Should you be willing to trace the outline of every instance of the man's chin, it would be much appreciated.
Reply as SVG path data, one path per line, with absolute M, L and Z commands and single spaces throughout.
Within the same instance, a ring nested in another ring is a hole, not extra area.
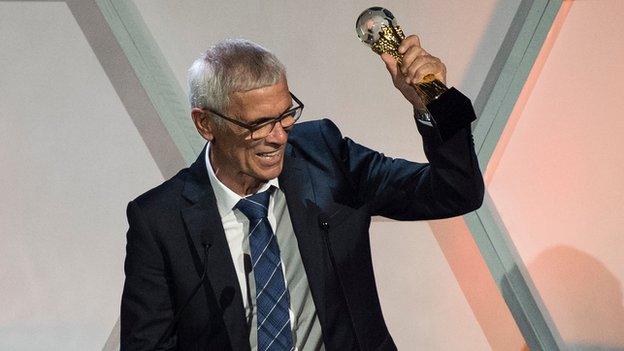
M 260 177 L 257 178 L 259 178 L 266 182 L 267 181 L 277 178 L 281 173 L 283 168 L 281 162 L 279 163 L 274 165 L 270 167 L 259 167 L 258 172 L 255 173 Z
M 267 180 L 269 180 L 277 178 L 281 174 L 282 170 L 282 166 L 280 164 L 276 169 L 271 171 L 272 172 L 267 172 L 268 174 Z
M 256 159 L 255 159 L 257 174 L 261 176 L 260 178 L 267 180 L 273 179 L 279 176 L 282 170 L 283 166 L 283 152 L 278 152 L 268 157 L 260 156 L 256 155 Z

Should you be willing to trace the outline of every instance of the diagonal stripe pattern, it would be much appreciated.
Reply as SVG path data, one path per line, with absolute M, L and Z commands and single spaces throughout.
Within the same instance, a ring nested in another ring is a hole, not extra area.
M 280 256 L 280 252 L 275 235 L 267 218 L 270 190 L 269 190 L 241 199 L 236 206 L 250 221 L 249 242 L 256 288 L 257 323 L 258 351 L 275 350 L 284 350 L 289 351 L 294 349 L 289 316 L 290 299 L 285 284 Z

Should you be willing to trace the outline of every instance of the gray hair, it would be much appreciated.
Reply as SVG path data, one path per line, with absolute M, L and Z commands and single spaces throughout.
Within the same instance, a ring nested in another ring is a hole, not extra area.
M 192 108 L 207 108 L 224 113 L 230 108 L 230 94 L 234 92 L 243 92 L 276 84 L 285 76 L 285 69 L 281 62 L 270 52 L 256 43 L 243 39 L 226 39 L 214 45 L 193 62 L 188 71 L 189 101 Z

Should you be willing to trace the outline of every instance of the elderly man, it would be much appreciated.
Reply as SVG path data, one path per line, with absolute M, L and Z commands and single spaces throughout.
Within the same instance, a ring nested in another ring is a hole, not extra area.
M 423 139 L 428 165 L 390 158 L 343 137 L 330 120 L 297 123 L 304 105 L 289 89 L 284 68 L 274 55 L 255 43 L 243 40 L 226 40 L 217 44 L 196 60 L 189 71 L 191 115 L 199 134 L 209 142 L 194 164 L 158 186 L 128 204 L 129 230 L 127 236 L 126 276 L 121 309 L 121 350 L 179 349 L 195 350 L 396 350 L 383 318 L 374 279 L 368 232 L 371 216 L 380 215 L 399 220 L 422 220 L 457 216 L 479 208 L 483 198 L 483 184 L 473 146 L 470 124 L 475 118 L 470 101 L 453 88 L 428 105 L 432 121 L 416 122 Z M 445 82 L 445 65 L 422 49 L 416 36 L 406 38 L 399 49 L 404 56 L 400 67 L 391 55 L 382 56 L 395 85 L 417 111 L 422 111 L 422 102 L 411 85 L 430 74 Z

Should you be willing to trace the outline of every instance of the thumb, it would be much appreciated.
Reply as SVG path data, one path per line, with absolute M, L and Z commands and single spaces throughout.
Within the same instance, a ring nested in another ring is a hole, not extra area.
M 391 75 L 393 80 L 396 80 L 397 76 L 399 72 L 398 64 L 396 60 L 392 55 L 386 53 L 382 53 L 384 54 L 381 54 L 381 58 L 385 64 L 387 69 Z

